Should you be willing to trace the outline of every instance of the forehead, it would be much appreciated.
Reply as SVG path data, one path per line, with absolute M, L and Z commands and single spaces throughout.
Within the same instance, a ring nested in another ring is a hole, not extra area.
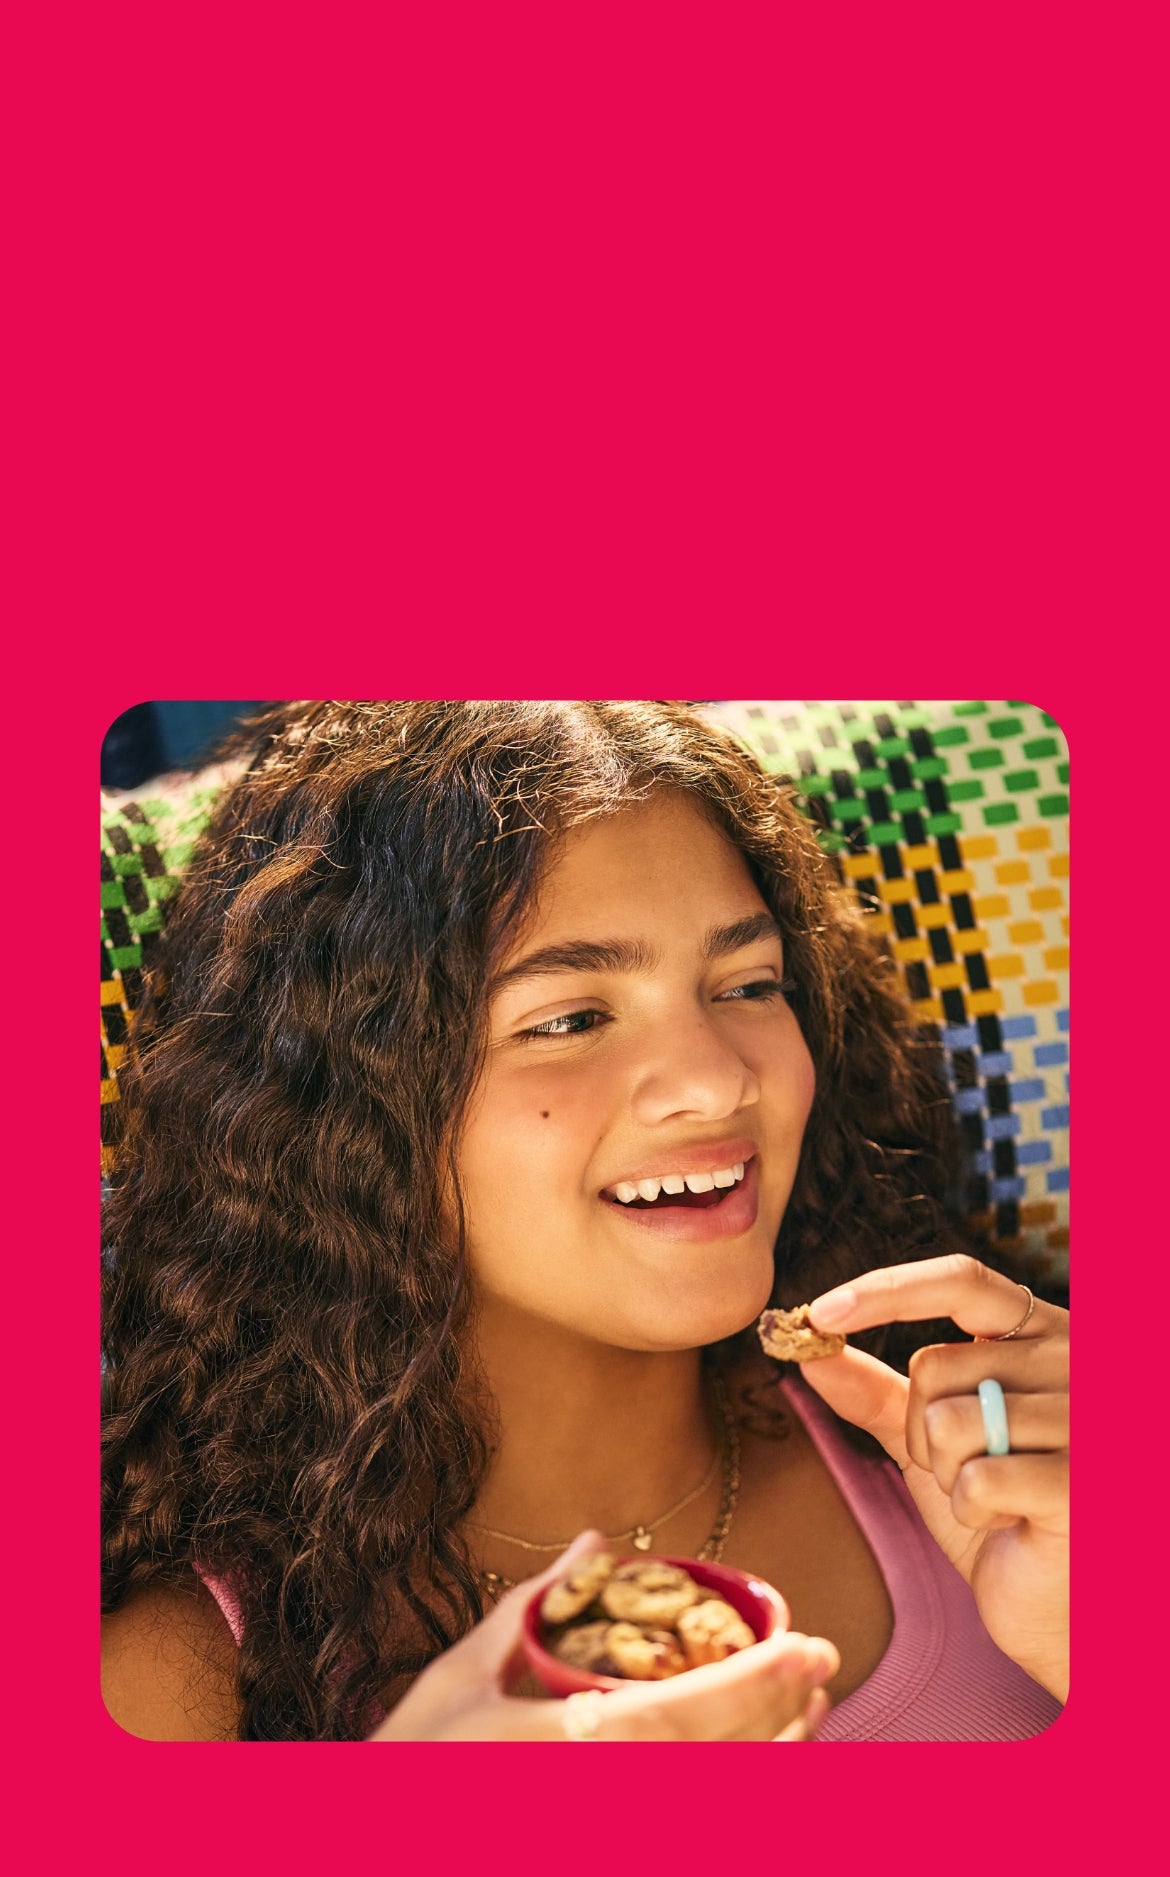
M 645 922 L 689 912 L 695 924 L 707 926 L 713 907 L 734 914 L 759 910 L 764 904 L 742 854 L 720 827 L 688 796 L 662 791 L 644 803 L 567 833 L 555 846 L 524 936 L 526 945 L 535 937 L 588 936 L 602 928 L 609 934 L 622 914 Z

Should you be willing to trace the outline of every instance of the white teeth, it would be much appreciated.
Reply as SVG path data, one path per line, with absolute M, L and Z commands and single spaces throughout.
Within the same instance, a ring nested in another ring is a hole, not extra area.
M 651 1203 L 663 1192 L 669 1195 L 677 1195 L 688 1189 L 695 1194 L 710 1192 L 716 1188 L 728 1189 L 738 1183 L 744 1177 L 745 1163 L 739 1161 L 730 1167 L 718 1169 L 711 1173 L 675 1174 L 634 1181 L 617 1182 L 611 1191 L 618 1202 L 628 1205 L 638 1198 Z

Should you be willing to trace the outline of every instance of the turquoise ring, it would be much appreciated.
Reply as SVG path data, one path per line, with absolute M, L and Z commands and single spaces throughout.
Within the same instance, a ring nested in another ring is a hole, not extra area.
M 996 1380 L 987 1377 L 979 1383 L 978 1393 L 985 1432 L 987 1455 L 996 1457 L 1007 1455 L 1010 1451 L 1010 1445 L 1005 1397 L 1001 1384 Z

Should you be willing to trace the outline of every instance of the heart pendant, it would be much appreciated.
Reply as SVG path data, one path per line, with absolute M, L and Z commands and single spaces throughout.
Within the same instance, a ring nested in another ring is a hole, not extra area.
M 637 1551 L 644 1552 L 649 1551 L 652 1541 L 652 1533 L 642 1526 L 638 1526 L 632 1535 L 632 1542 Z

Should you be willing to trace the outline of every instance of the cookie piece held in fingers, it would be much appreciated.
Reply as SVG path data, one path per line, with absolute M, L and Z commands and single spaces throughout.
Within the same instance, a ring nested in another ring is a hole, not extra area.
M 624 1678 L 650 1681 L 670 1678 L 685 1671 L 688 1665 L 676 1635 L 666 1629 L 642 1626 L 629 1622 L 617 1621 L 609 1625 L 605 1641 L 605 1652 L 614 1665 L 614 1672 Z
M 576 1561 L 566 1576 L 546 1589 L 539 1611 L 544 1622 L 554 1625 L 570 1621 L 584 1612 L 607 1583 L 614 1569 L 616 1558 L 612 1552 L 599 1552 Z
M 616 1568 L 601 1592 L 602 1607 L 616 1620 L 657 1627 L 674 1625 L 679 1613 L 698 1601 L 698 1586 L 685 1571 L 660 1561 L 637 1561 L 624 1563 Z
M 724 1601 L 715 1597 L 684 1610 L 677 1619 L 676 1626 L 686 1659 L 686 1667 L 692 1668 L 723 1660 L 732 1654 L 755 1643 L 757 1639 L 753 1631 L 734 1609 Z
M 763 1312 L 757 1324 L 758 1335 L 765 1353 L 779 1361 L 803 1362 L 840 1353 L 846 1347 L 846 1338 L 841 1334 L 820 1332 L 811 1322 L 808 1305 L 802 1305 L 790 1310 L 768 1309 Z

